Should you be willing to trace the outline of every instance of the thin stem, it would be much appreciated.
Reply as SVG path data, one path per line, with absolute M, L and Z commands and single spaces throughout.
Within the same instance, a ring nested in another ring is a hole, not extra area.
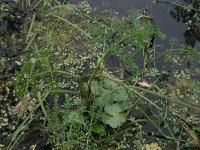
M 30 34 L 31 34 L 31 30 L 32 30 L 35 19 L 36 15 L 36 13 L 34 13 L 32 18 L 31 23 L 29 28 L 28 33 L 26 37 L 26 40 L 25 40 L 27 44 Z
M 137 107 L 144 115 L 154 126 L 162 135 L 163 136 L 167 139 L 177 141 L 187 142 L 181 139 L 174 138 L 172 137 L 166 136 L 160 128 L 161 127 L 158 127 L 156 123 L 145 113 L 147 112 L 144 112 L 138 105 Z
M 78 26 L 78 25 L 71 22 L 66 19 L 65 19 L 62 17 L 56 15 L 52 15 L 55 17 L 65 22 L 73 27 L 77 29 L 81 32 L 87 37 L 90 39 L 94 39 L 90 34 L 86 32 L 82 29 L 79 27 Z
M 81 78 L 77 76 L 69 73 L 65 71 L 63 71 L 57 70 L 59 71 L 55 70 L 53 71 L 56 73 L 60 73 L 61 74 L 68 75 L 70 77 L 74 78 L 75 80 L 79 80 Z
M 90 78 L 88 84 L 89 82 L 89 86 L 90 85 L 93 78 L 94 78 L 97 73 L 97 71 L 100 67 L 102 63 L 103 63 L 106 56 L 108 52 L 108 50 L 106 50 L 106 42 L 107 38 L 106 37 L 107 33 L 107 29 L 105 29 L 104 37 L 105 35 L 104 39 L 104 43 L 102 48 L 103 54 L 101 58 L 100 58 L 96 67 L 92 73 L 91 77 Z
M 50 120 L 49 117 L 47 114 L 43 104 L 44 100 L 44 98 L 41 98 L 41 93 L 42 92 L 38 91 L 38 95 L 37 93 L 39 103 L 43 113 L 44 113 L 45 117 L 49 123 Z

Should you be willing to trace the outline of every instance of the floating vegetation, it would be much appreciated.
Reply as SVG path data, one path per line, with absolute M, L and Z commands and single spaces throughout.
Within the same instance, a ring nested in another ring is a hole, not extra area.
M 71 4 L 67 2 L 47 1 L 39 1 L 35 3 L 28 3 L 29 1 L 20 2 L 21 9 L 35 10 L 26 18 L 27 22 L 20 30 L 23 46 L 20 50 L 21 54 L 15 61 L 15 72 L 10 73 L 4 55 L 1 55 L 1 73 L 3 81 L 0 88 L 2 95 L 0 99 L 6 109 L 2 109 L 1 114 L 2 119 L 0 128 L 3 133 L 0 137 L 1 147 L 7 149 L 104 149 L 168 149 L 200 148 L 198 136 L 200 131 L 199 126 L 200 122 L 199 91 L 200 83 L 198 79 L 199 72 L 198 67 L 200 63 L 196 58 L 200 56 L 199 52 L 194 48 L 187 45 L 181 46 L 178 50 L 173 47 L 176 43 L 172 43 L 172 48 L 156 56 L 155 38 L 165 38 L 151 17 L 135 12 L 130 13 L 127 17 L 122 19 L 116 16 L 111 12 L 99 12 L 89 6 L 87 2 L 76 4 Z M 156 66 L 157 62 L 161 57 L 172 66 L 170 72 L 160 71 Z M 135 63 L 139 57 L 141 64 Z

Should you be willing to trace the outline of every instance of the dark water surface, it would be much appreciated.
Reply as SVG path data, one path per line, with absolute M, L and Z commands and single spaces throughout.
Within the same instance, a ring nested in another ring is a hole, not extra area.
M 131 10 L 136 10 L 142 12 L 145 10 L 146 13 L 155 20 L 156 23 L 159 27 L 162 33 L 166 34 L 166 38 L 165 40 L 157 39 L 157 40 L 158 48 L 157 46 L 158 51 L 164 50 L 169 47 L 169 39 L 174 38 L 176 38 L 180 41 L 178 42 L 184 44 L 185 40 L 184 34 L 187 29 L 186 25 L 182 22 L 178 22 L 174 19 L 172 17 L 170 14 L 170 10 L 174 10 L 174 6 L 169 4 L 170 3 L 160 3 L 162 2 L 156 3 L 152 1 L 154 0 L 88 0 L 89 4 L 93 7 L 95 7 L 99 9 L 100 10 L 112 9 L 114 11 L 119 13 L 117 14 L 121 17 L 127 16 L 128 14 Z M 69 2 L 73 3 L 77 3 L 81 1 L 82 0 L 69 0 Z M 5 135 L 1 137 L 0 138 L 0 143 L 2 142 L 1 139 L 2 137 L 2 140 Z M 0 52 L 1 50 L 5 51 L 5 49 L 1 49 L 0 47 Z M 150 129 L 150 125 L 146 128 Z M 0 16 L 0 23 L 2 22 Z M 0 4 L 1 2 L 1 0 L 0 0 Z M 197 41 L 196 44 L 198 44 Z M 160 66 L 162 66 L 161 63 Z
M 186 44 L 196 48 L 200 50 L 200 41 L 199 43 L 200 37 L 200 25 L 198 25 L 198 33 L 196 34 L 196 31 L 187 30 L 187 25 L 182 21 L 186 18 L 192 18 L 192 14 L 187 14 L 185 15 L 184 11 L 176 11 L 181 9 L 177 9 L 176 5 L 172 4 L 173 3 L 186 4 L 184 5 L 190 4 L 194 5 L 195 2 L 186 2 L 186 0 L 181 0 L 177 2 L 171 0 L 163 2 L 155 2 L 155 0 L 88 0 L 88 1 L 91 6 L 96 8 L 101 11 L 106 10 L 112 10 L 115 12 L 117 12 L 118 16 L 122 17 L 126 17 L 129 13 L 130 11 L 134 11 L 135 10 L 140 12 L 141 13 L 146 12 L 144 13 L 154 19 L 155 22 L 160 29 L 162 33 L 166 34 L 166 38 L 164 39 L 157 38 L 156 41 L 156 55 L 158 55 L 163 52 L 167 49 L 171 48 L 170 39 L 174 38 L 178 40 L 177 46 L 179 47 L 178 45 Z M 163 67 L 165 63 L 162 58 L 161 59 L 157 59 L 156 64 L 157 68 L 161 70 L 171 70 L 170 64 L 168 67 Z M 139 58 L 135 58 L 135 62 L 140 66 L 142 66 L 143 59 Z M 74 3 L 78 3 L 82 1 L 83 0 L 69 0 L 69 2 Z M 172 17 L 172 12 L 175 13 L 175 18 Z M 177 19 L 181 20 L 178 23 Z M 195 36 L 198 35 L 198 40 Z M 198 24 L 200 24 L 199 21 Z
M 155 22 L 159 27 L 162 33 L 163 33 L 167 36 L 164 40 L 160 39 L 156 39 L 156 51 L 157 55 L 162 52 L 166 49 L 170 47 L 169 42 L 170 38 L 176 38 L 178 39 L 180 44 L 184 42 L 184 38 L 183 34 L 186 30 L 186 26 L 182 23 L 178 22 L 171 17 L 169 12 L 173 9 L 173 6 L 163 3 L 156 3 L 152 1 L 154 0 L 88 0 L 88 1 L 91 6 L 96 8 L 101 11 L 107 10 L 111 10 L 117 13 L 119 17 L 125 17 L 132 11 L 138 11 L 141 13 L 146 12 L 144 13 L 154 19 Z M 143 62 L 143 57 L 137 57 L 133 59 L 137 64 L 137 65 L 141 67 L 144 65 Z M 162 59 L 157 59 L 156 64 L 157 68 L 165 70 L 163 67 L 164 63 Z M 78 3 L 82 1 L 83 0 L 69 0 L 69 2 L 74 3 Z
M 160 28 L 160 29 L 167 37 L 168 38 L 177 38 L 181 41 L 179 42 L 184 42 L 184 38 L 183 34 L 186 30 L 186 26 L 182 23 L 178 22 L 171 17 L 169 12 L 175 8 L 172 5 L 164 3 L 159 2 L 157 3 L 153 2 L 153 0 L 88 0 L 90 5 L 93 7 L 97 7 L 100 10 L 111 9 L 117 12 L 118 12 L 119 16 L 127 16 L 128 13 L 132 10 L 138 10 L 142 12 L 145 10 L 148 15 L 154 19 L 156 23 Z M 70 0 L 70 2 L 78 3 L 81 0 Z M 161 42 L 164 43 L 164 42 L 165 41 Z

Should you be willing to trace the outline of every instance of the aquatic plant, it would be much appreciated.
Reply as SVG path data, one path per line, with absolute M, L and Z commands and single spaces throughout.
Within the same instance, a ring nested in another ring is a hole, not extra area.
M 194 100 L 199 98 L 198 87 L 199 82 L 195 82 L 191 78 L 190 72 L 186 69 L 174 70 L 172 74 L 176 84 L 172 84 L 164 80 L 159 81 L 164 74 L 156 68 L 156 60 L 163 54 L 156 56 L 153 38 L 160 37 L 164 37 L 150 17 L 136 13 L 131 13 L 127 18 L 121 19 L 111 14 L 101 13 L 95 11 L 86 3 L 76 4 L 64 3 L 55 3 L 55 5 L 42 5 L 41 9 L 34 13 L 30 19 L 27 31 L 25 51 L 31 51 L 30 55 L 22 58 L 20 70 L 16 70 L 16 75 L 13 80 L 16 95 L 19 101 L 18 105 L 14 108 L 22 122 L 14 132 L 11 139 L 8 149 L 24 147 L 23 141 L 27 135 L 26 132 L 29 128 L 38 118 L 43 124 L 39 126 L 42 139 L 46 135 L 48 135 L 44 141 L 56 149 L 119 149 L 131 146 L 137 149 L 157 147 L 155 148 L 165 147 L 164 143 L 171 142 L 176 144 L 177 149 L 193 145 L 189 142 L 194 141 L 199 144 L 197 136 L 199 130 L 196 125 L 199 120 L 190 120 L 185 113 L 178 110 L 178 107 L 182 108 L 191 109 L 198 113 L 200 110 L 197 105 L 189 104 L 183 100 L 187 98 Z M 191 56 L 198 53 L 194 50 L 189 52 L 183 47 L 179 54 Z M 174 55 L 175 50 L 172 48 L 166 52 L 168 58 L 175 58 L 181 55 Z M 36 139 L 29 147 L 42 148 Z M 153 126 L 154 130 L 153 132 L 146 131 L 145 126 Z M 153 136 L 154 142 L 148 141 L 147 136 Z M 193 87 L 193 96 L 189 95 L 188 90 Z M 109 64 L 109 58 L 118 65 Z M 136 59 L 142 60 L 143 64 L 137 64 Z M 183 132 L 179 126 L 184 126 L 186 130 Z

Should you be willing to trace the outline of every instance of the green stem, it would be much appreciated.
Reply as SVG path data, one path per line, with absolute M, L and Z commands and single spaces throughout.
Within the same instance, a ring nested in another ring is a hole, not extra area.
M 101 58 L 100 58 L 96 67 L 93 71 L 88 83 L 89 83 L 90 86 L 91 82 L 96 75 L 97 73 L 97 71 L 100 67 L 102 63 L 103 63 L 108 52 L 108 50 L 106 50 L 106 42 L 107 38 L 106 37 L 107 33 L 107 29 L 105 29 L 104 36 L 105 36 L 104 39 L 104 43 L 102 49 L 103 53 Z
M 65 19 L 62 17 L 56 15 L 52 15 L 55 17 L 65 22 L 73 27 L 77 29 L 81 32 L 87 37 L 90 39 L 94 39 L 91 35 L 83 30 L 79 27 L 78 26 L 78 25 L 71 22 L 66 19 Z
M 150 119 L 150 117 L 145 113 L 147 112 L 144 112 L 138 105 L 137 107 L 144 115 L 154 126 L 162 135 L 164 137 L 167 139 L 176 141 L 187 142 L 184 140 L 171 137 L 165 135 L 162 131 L 152 119 Z
M 39 103 L 42 110 L 44 114 L 47 121 L 49 122 L 50 120 L 48 115 L 47 114 L 43 104 L 44 100 L 44 97 L 42 100 L 41 96 L 41 92 L 39 91 L 38 90 L 38 95 L 37 93 Z
M 67 76 L 74 78 L 72 79 L 78 80 L 81 78 L 77 76 L 64 71 L 58 71 L 56 70 L 53 72 L 62 74 L 67 75 L 69 75 Z

